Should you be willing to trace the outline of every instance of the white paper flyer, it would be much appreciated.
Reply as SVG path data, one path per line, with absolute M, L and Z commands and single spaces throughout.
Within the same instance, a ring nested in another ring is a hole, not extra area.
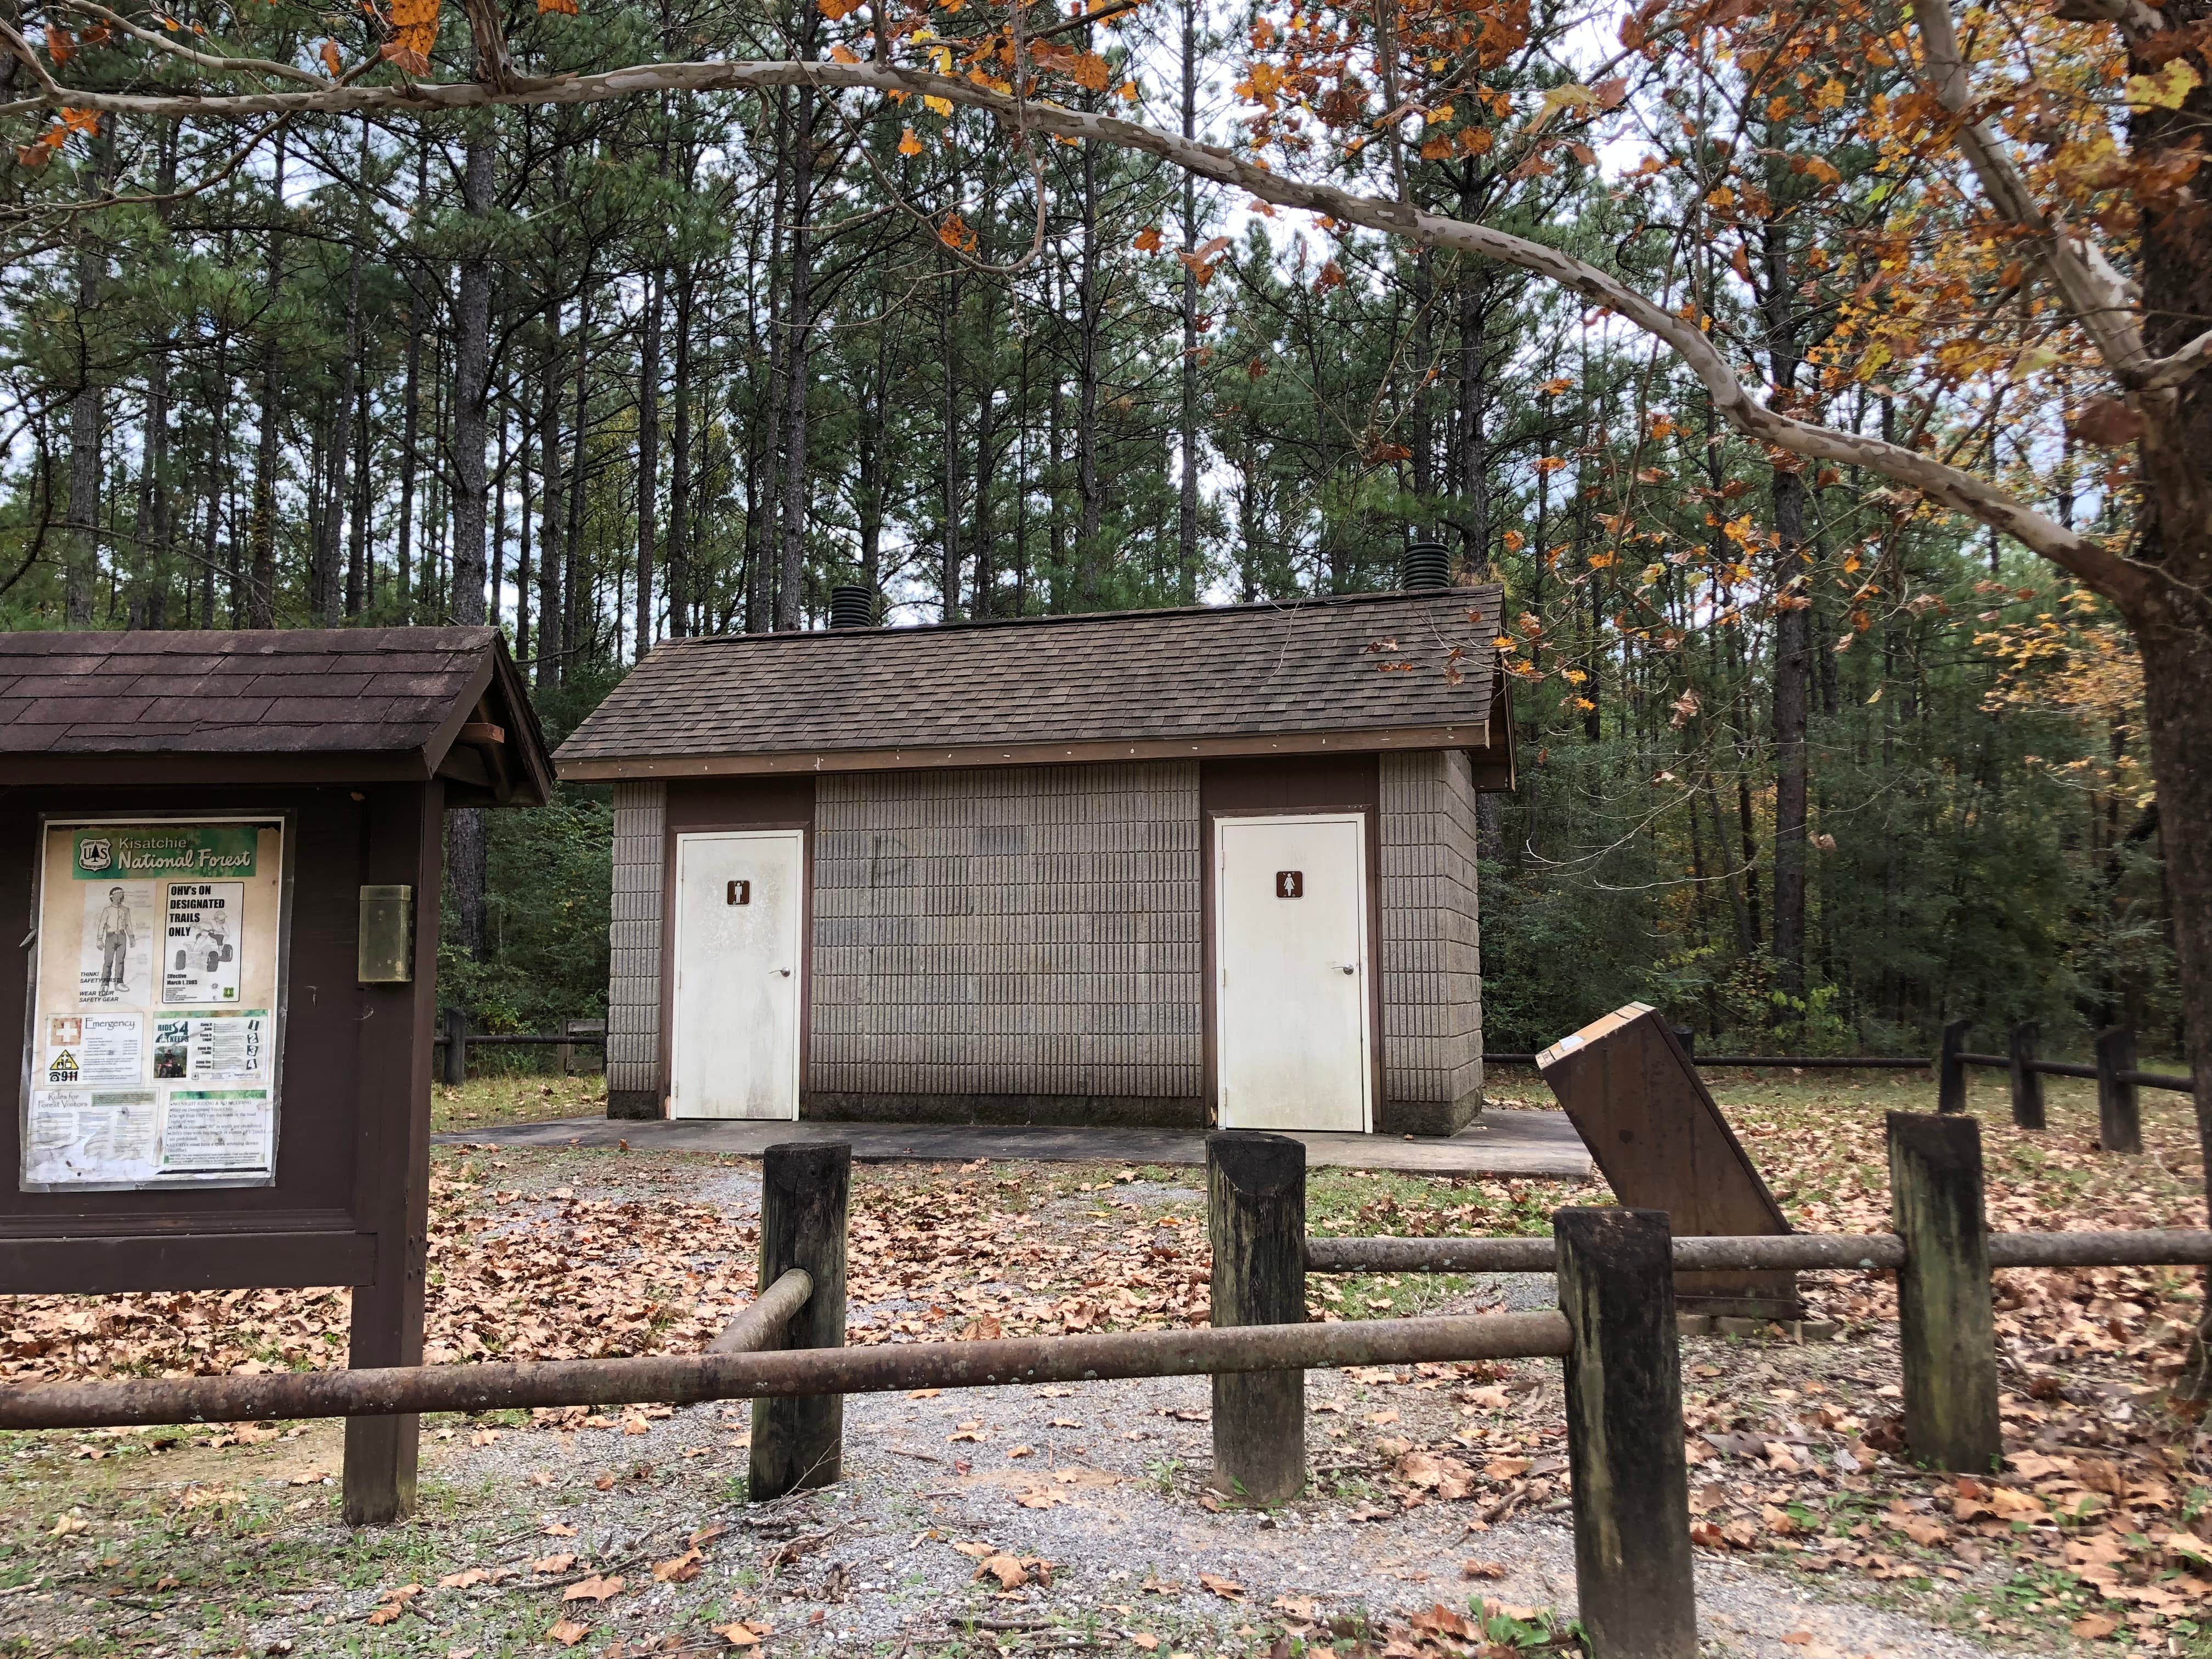
M 171 882 L 166 890 L 161 1002 L 169 1006 L 234 1003 L 239 1001 L 242 964 L 243 882 Z
M 156 1155 L 160 1117 L 155 1092 L 150 1089 L 103 1091 L 76 1089 L 33 1091 L 24 1180 L 35 1185 L 136 1184 L 158 1175 Z
M 203 1091 L 172 1089 L 167 1096 L 161 1133 L 161 1170 L 168 1174 L 269 1174 L 271 1170 L 272 1103 L 267 1089 Z
M 83 1006 L 144 1006 L 152 1001 L 152 964 L 154 960 L 155 884 L 150 880 L 88 884 L 83 890 L 83 926 L 80 951 L 78 1001 Z

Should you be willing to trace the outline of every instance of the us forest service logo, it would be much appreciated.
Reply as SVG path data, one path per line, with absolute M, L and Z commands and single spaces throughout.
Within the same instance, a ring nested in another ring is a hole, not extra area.
M 112 846 L 110 840 L 105 837 L 91 838 L 82 839 L 78 845 L 77 860 L 79 870 L 91 873 L 105 872 L 112 866 L 113 857 Z

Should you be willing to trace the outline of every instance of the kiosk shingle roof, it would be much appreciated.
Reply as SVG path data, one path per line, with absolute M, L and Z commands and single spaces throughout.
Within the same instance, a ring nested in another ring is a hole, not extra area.
M 1388 748 L 1397 733 L 1425 745 L 1480 748 L 1506 741 L 1488 725 L 1498 681 L 1494 648 L 1503 596 L 1495 586 L 1234 606 L 1203 607 L 930 627 L 702 637 L 663 642 L 577 729 L 556 756 L 563 776 L 583 778 L 988 763 L 995 759 L 1098 758 L 1118 748 L 1129 753 L 1264 753 L 1278 748 Z
M 445 762 L 461 729 L 487 696 L 525 796 L 542 799 L 548 770 L 534 714 L 497 629 L 471 628 L 0 633 L 0 754 L 62 763 L 156 756 L 204 757 L 217 773 L 250 761 L 258 771 L 344 757 L 383 763 L 374 772 L 428 777 Z

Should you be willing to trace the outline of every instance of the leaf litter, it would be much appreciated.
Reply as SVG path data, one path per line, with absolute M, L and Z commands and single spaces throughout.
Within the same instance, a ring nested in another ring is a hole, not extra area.
M 1984 1638 L 2062 1627 L 2083 1639 L 2158 1641 L 2169 1626 L 2186 1632 L 2212 1599 L 2212 1482 L 2203 1431 L 2160 1408 L 2199 1295 L 2191 1275 L 2154 1268 L 2008 1272 L 1996 1279 L 2007 1460 L 1987 1477 L 1932 1477 L 1900 1462 L 1892 1285 L 1875 1274 L 1805 1275 L 1808 1301 L 1846 1331 L 1840 1345 L 1684 1343 L 1693 1534 L 1704 1554 L 1784 1567 L 1824 1583 L 1950 1598 Z M 682 1199 L 726 1161 L 669 1159 L 645 1173 L 668 1189 L 644 1194 L 595 1187 L 592 1159 L 441 1151 L 434 1184 L 429 1331 L 433 1361 L 697 1351 L 750 1295 L 754 1229 L 742 1209 Z M 854 1343 L 1204 1323 L 1208 1265 L 1199 1206 L 1132 1200 L 1134 1172 L 975 1164 L 856 1171 L 851 1275 Z M 1308 1430 L 1317 1486 L 1346 1521 L 1388 1527 L 1430 1505 L 1448 1506 L 1468 1538 L 1528 1516 L 1561 1520 L 1568 1492 L 1554 1370 L 1532 1364 L 1382 1368 L 1347 1376 L 1364 1402 L 1320 1401 Z M 343 1292 L 213 1292 L 196 1295 L 12 1299 L 0 1335 L 0 1371 L 15 1380 L 342 1364 Z M 2094 1114 L 2054 1097 L 2051 1130 L 2033 1136 L 1984 1116 L 1993 1225 L 2051 1228 L 2203 1225 L 2187 1124 L 2145 1101 L 2149 1157 L 2110 1159 L 2093 1150 Z M 1887 1217 L 1880 1120 L 1891 1092 L 1845 1087 L 1758 1090 L 1755 1109 L 1726 1091 L 1738 1131 L 1796 1226 L 1809 1231 L 1878 1231 Z M 1316 1232 L 1422 1234 L 1538 1231 L 1558 1203 L 1605 1200 L 1601 1191 L 1528 1182 L 1423 1181 L 1317 1171 Z M 1312 1280 L 1313 1316 L 1328 1320 L 1400 1304 L 1419 1279 Z M 536 1414 L 541 1429 L 642 1434 L 669 1413 L 575 1411 Z M 603 1561 L 550 1629 L 548 1638 L 580 1642 L 574 1613 L 617 1601 L 623 1578 Z M 1463 1653 L 1474 1639 L 1435 1621 L 1374 1631 L 1375 1642 Z M 649 1588 L 690 1583 L 696 1546 L 651 1563 Z M 1034 1593 L 1042 1559 L 994 1551 L 1025 1577 L 994 1594 Z M 1036 1478 L 1006 1493 L 1014 1508 L 1048 1508 L 1057 1490 Z M 529 1563 L 556 1582 L 583 1563 L 569 1553 Z M 500 1581 L 481 1566 L 437 1581 L 447 1590 Z M 1522 1608 L 1478 1601 L 1464 1618 L 1511 1620 Z M 1153 1409 L 1172 1425 L 1206 1413 L 1173 1405 Z M 988 1419 L 965 1418 L 955 1435 L 987 1438 Z M 750 1616 L 732 1626 L 755 1645 L 768 1634 Z M 412 1597 L 376 1602 L 397 1620 Z M 490 1455 L 496 1431 L 468 1440 Z

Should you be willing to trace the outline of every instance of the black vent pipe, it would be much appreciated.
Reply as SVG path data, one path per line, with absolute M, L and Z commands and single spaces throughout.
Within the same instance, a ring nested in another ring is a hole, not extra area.
M 830 626 L 834 629 L 870 628 L 875 625 L 875 594 L 870 587 L 856 585 L 841 585 L 834 587 L 831 593 Z
M 1407 590 L 1443 589 L 1450 586 L 1450 556 L 1448 548 L 1440 543 L 1423 541 L 1407 544 L 1401 562 L 1401 588 Z

